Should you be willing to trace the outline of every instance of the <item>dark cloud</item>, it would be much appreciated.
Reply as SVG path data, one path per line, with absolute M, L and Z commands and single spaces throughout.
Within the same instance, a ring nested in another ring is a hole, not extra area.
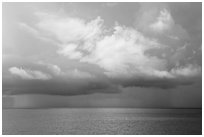
M 135 87 L 152 88 L 169 89 L 176 88 L 180 86 L 186 86 L 191 85 L 198 82 L 199 80 L 200 82 L 200 78 L 190 79 L 168 79 L 164 78 L 160 79 L 136 79 L 132 78 L 134 79 L 121 79 L 115 80 L 117 79 L 112 80 L 114 84 L 115 83 L 122 85 L 124 87 Z
M 84 80 L 71 81 L 57 80 L 40 81 L 38 80 L 20 80 L 15 78 L 9 82 L 3 82 L 3 94 L 11 95 L 24 94 L 41 94 L 60 95 L 66 95 L 68 96 L 77 95 L 98 93 L 116 93 L 120 92 L 120 88 L 111 84 L 107 82 L 95 80 L 96 81 Z
M 171 79 L 167 78 L 157 78 L 159 79 L 151 78 L 134 78 L 136 77 L 128 78 L 116 78 L 112 79 L 104 76 L 103 77 L 93 74 L 94 77 L 86 78 L 74 77 L 72 70 L 70 74 L 68 69 L 66 73 L 61 70 L 60 74 L 55 75 L 50 67 L 53 65 L 48 64 L 48 67 L 46 67 L 46 63 L 42 64 L 29 62 L 23 62 L 24 66 L 31 66 L 35 69 L 52 75 L 52 79 L 46 80 L 34 80 L 36 79 L 28 80 L 22 79 L 19 77 L 15 76 L 8 72 L 10 65 L 2 66 L 7 68 L 6 74 L 3 74 L 4 79 L 2 83 L 3 87 L 3 94 L 6 95 L 32 94 L 40 94 L 68 96 L 82 95 L 98 93 L 118 93 L 122 91 L 122 88 L 129 87 L 155 88 L 162 89 L 171 89 L 176 88 L 180 86 L 184 86 L 191 85 L 195 83 L 201 79 L 199 78 L 182 79 L 174 78 Z M 85 73 L 78 73 L 76 73 L 82 75 Z

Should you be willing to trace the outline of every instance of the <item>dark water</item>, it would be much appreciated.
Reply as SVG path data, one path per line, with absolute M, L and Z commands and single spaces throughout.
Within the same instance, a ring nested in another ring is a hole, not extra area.
M 168 134 L 201 134 L 202 130 L 202 109 L 142 109 L 102 108 L 81 108 L 83 109 L 75 108 L 65 109 L 3 109 L 2 115 L 3 117 L 3 134 L 26 134 L 30 135 L 35 134 L 86 134 L 140 134 Z

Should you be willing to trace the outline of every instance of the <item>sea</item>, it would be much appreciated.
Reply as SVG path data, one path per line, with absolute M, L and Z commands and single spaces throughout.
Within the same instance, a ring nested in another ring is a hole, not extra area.
M 5 135 L 197 135 L 202 134 L 202 109 L 146 109 L 124 108 L 51 108 L 47 109 L 2 109 L 2 134 Z

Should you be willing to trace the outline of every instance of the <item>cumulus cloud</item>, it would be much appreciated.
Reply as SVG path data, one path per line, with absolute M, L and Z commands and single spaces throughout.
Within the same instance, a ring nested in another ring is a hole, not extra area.
M 159 15 L 156 20 L 156 21 L 149 25 L 150 29 L 151 29 L 156 32 L 161 33 L 167 30 L 171 29 L 172 25 L 173 27 L 174 21 L 171 15 L 167 9 L 164 9 L 160 11 Z
M 44 37 L 56 39 L 58 48 L 57 53 L 70 59 L 96 65 L 104 69 L 104 73 L 106 76 L 114 81 L 130 81 L 126 83 L 131 83 L 135 86 L 140 86 L 140 85 L 160 87 L 163 85 L 168 85 L 164 87 L 172 87 L 176 85 L 184 85 L 191 82 L 188 81 L 182 82 L 175 80 L 180 77 L 185 78 L 198 76 L 201 72 L 201 67 L 197 65 L 193 65 L 189 63 L 189 65 L 175 63 L 184 58 L 178 50 L 181 48 L 181 44 L 174 49 L 180 58 L 174 55 L 165 56 L 160 56 L 156 54 L 150 54 L 149 51 L 168 52 L 172 50 L 171 45 L 166 45 L 154 37 L 149 37 L 144 34 L 146 32 L 153 31 L 153 33 L 160 34 L 164 33 L 169 39 L 179 41 L 181 37 L 179 36 L 186 33 L 181 26 L 175 23 L 170 12 L 163 4 L 160 8 L 155 7 L 146 11 L 143 8 L 144 13 L 140 15 L 138 26 L 137 24 L 138 29 L 117 24 L 116 22 L 113 29 L 107 34 L 102 20 L 99 16 L 95 19 L 88 21 L 79 18 L 67 17 L 45 13 L 38 13 L 36 14 L 40 19 L 36 26 L 43 35 Z M 76 69 L 71 71 L 64 73 L 67 77 L 84 78 L 93 78 L 94 76 L 86 72 Z M 53 66 L 47 65 L 52 69 L 55 74 L 60 73 L 58 68 Z M 140 80 L 147 84 L 141 84 Z M 168 30 L 168 34 L 164 32 Z M 185 52 L 185 49 L 181 50 Z M 130 86 L 132 84 L 126 84 Z
M 145 33 L 145 34 L 153 36 L 159 38 L 157 37 L 162 37 L 164 40 L 164 37 L 166 37 L 174 41 L 181 40 L 188 40 L 189 38 L 189 36 L 187 32 L 181 25 L 176 22 L 175 21 L 167 4 L 163 3 L 156 3 L 152 4 L 148 3 L 142 3 L 141 5 L 140 3 L 140 8 L 135 21 L 135 27 L 139 30 Z
M 117 25 L 112 35 L 108 36 L 105 37 L 96 43 L 95 51 L 94 49 L 89 56 L 85 56 L 81 61 L 96 64 L 105 69 L 106 70 L 105 74 L 109 76 L 135 76 L 144 75 L 149 76 L 150 71 L 156 70 L 161 71 L 165 69 L 165 61 L 156 57 L 145 55 L 145 51 L 156 48 L 164 48 L 163 46 L 158 43 L 157 42 L 157 41 L 153 39 L 149 39 L 145 37 L 139 32 L 131 28 L 124 27 Z
M 22 69 L 24 68 L 11 67 L 10 69 L 9 67 L 9 72 L 14 75 L 16 75 L 22 78 L 22 79 L 35 80 L 33 79 L 42 80 L 48 80 L 52 78 L 49 74 L 46 74 L 40 71 L 36 70 Z
M 99 17 L 89 22 L 87 22 L 81 19 L 67 17 L 65 18 L 54 15 L 47 14 L 43 14 L 43 17 L 37 25 L 42 31 L 46 31 L 48 34 L 53 35 L 62 43 L 58 45 L 59 47 L 58 54 L 68 57 L 70 59 L 75 59 L 84 62 L 95 64 L 106 70 L 105 74 L 109 76 L 118 75 L 147 75 L 148 77 L 151 71 L 157 70 L 153 73 L 161 75 L 158 71 L 163 71 L 165 68 L 165 61 L 154 56 L 145 55 L 145 52 L 150 49 L 161 48 L 165 47 L 160 44 L 154 39 L 146 38 L 143 34 L 136 30 L 132 28 L 127 27 L 116 24 L 112 33 L 112 35 L 104 35 L 103 20 Z
M 98 17 L 95 19 L 88 22 L 84 21 L 83 19 L 70 17 L 63 17 L 63 18 L 56 15 L 45 13 L 44 13 L 39 12 L 35 14 L 41 19 L 39 23 L 36 25 L 37 27 L 45 32 L 45 34 L 50 35 L 54 35 L 60 42 L 65 43 L 75 41 L 80 41 L 89 40 L 101 33 L 101 27 L 103 23 L 103 20 L 99 17 Z

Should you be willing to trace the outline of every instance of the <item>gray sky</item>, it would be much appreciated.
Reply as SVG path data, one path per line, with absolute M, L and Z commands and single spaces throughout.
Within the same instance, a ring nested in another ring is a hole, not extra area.
M 3 66 L 3 83 L 3 107 L 25 108 L 48 107 L 167 107 L 202 107 L 202 79 L 201 75 L 202 65 L 202 3 L 3 3 L 3 22 L 2 20 L 3 36 L 2 60 Z

